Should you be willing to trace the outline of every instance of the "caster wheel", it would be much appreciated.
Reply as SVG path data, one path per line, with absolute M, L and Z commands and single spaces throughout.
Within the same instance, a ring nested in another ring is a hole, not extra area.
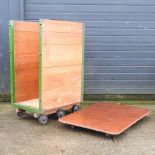
M 18 117 L 19 118 L 23 118 L 25 114 L 25 112 L 23 111 L 18 111 L 20 112 L 16 112 L 16 114 Z
M 48 116 L 43 114 L 41 114 L 38 118 L 39 123 L 43 125 L 47 123 L 48 121 Z
M 71 129 L 75 129 L 75 126 L 71 125 Z
M 71 110 L 72 112 L 76 112 L 76 111 L 80 110 L 80 107 L 77 105 L 73 105 L 73 106 Z
M 56 115 L 58 119 L 64 116 L 65 116 L 65 111 L 61 109 L 59 109 L 56 113 Z

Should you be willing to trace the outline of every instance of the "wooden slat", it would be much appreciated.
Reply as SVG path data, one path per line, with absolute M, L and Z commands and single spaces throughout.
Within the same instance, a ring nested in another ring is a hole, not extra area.
M 19 82 L 19 84 L 16 82 L 17 83 L 16 86 L 15 93 L 16 91 L 16 102 L 20 102 L 33 99 L 36 98 L 38 98 L 38 86 L 39 88 L 38 84 L 38 81 L 30 82 L 26 81 L 25 83 L 23 79 L 23 83 Z
M 81 87 L 81 77 L 82 67 L 80 66 L 63 66 L 61 67 L 44 68 L 43 67 L 42 76 L 42 90 L 50 90 L 51 88 L 54 89 L 68 86 L 73 87 Z
M 26 22 L 15 22 L 14 25 L 14 50 L 15 76 L 15 92 L 16 102 L 20 102 L 33 99 L 38 97 L 39 90 L 38 86 L 39 82 L 39 36 L 39 25 L 38 23 Z
M 56 89 L 47 90 L 42 92 L 42 104 L 43 102 L 42 106 L 44 110 L 45 109 L 47 110 L 56 108 L 61 107 L 72 104 L 80 102 L 81 96 L 81 87 L 79 86 L 66 86 L 65 88 L 62 84 L 62 86 Z
M 27 81 L 27 82 L 32 81 L 36 81 L 36 82 L 38 81 L 39 73 L 38 71 L 37 71 L 39 67 L 38 63 L 34 63 L 32 64 L 31 64 L 28 66 L 27 65 L 21 65 L 23 64 L 19 65 L 20 64 L 16 65 L 18 64 L 15 65 L 17 69 L 16 70 L 16 75 L 19 75 L 15 77 L 15 82 L 18 86 L 18 84 L 22 84 L 24 79 L 28 80 Z M 29 75 L 27 76 L 25 78 L 25 75 Z M 29 67 L 30 66 L 32 66 L 30 67 Z
M 60 118 L 59 121 L 63 123 L 81 127 L 101 132 L 107 133 L 113 135 L 117 135 L 121 133 L 132 125 L 136 123 L 136 122 L 144 117 L 150 113 L 150 110 L 146 109 L 138 108 L 134 106 L 122 105 L 115 104 L 109 103 L 97 103 L 90 106 L 75 113 L 73 113 L 64 117 Z
M 14 30 L 16 31 L 20 30 L 18 31 L 24 31 L 35 32 L 39 32 L 39 24 L 36 22 L 30 22 L 20 21 L 16 21 L 14 25 Z
M 48 31 L 46 32 L 42 32 L 44 33 L 42 41 L 42 44 L 49 45 L 49 44 L 52 45 L 81 45 L 82 43 L 82 34 L 78 34 L 66 33 L 52 32 L 48 32 Z M 52 39 L 49 39 L 50 38 Z
M 45 67 L 60 66 L 65 65 L 81 65 L 82 63 L 82 46 L 80 45 L 68 45 L 70 46 L 64 45 L 43 45 L 42 49 L 44 53 L 42 55 L 42 63 L 43 67 Z
M 39 109 L 39 100 L 37 99 L 32 99 L 34 100 L 29 100 L 21 102 L 18 102 L 18 104 L 20 104 L 24 106 L 32 107 L 38 109 Z
M 82 33 L 82 29 L 83 25 L 82 23 L 79 23 L 67 21 L 51 20 L 43 20 L 43 29 L 41 30 L 45 31 L 49 32 L 50 31 L 57 32 L 61 32 L 76 33 Z
M 24 31 L 14 30 L 14 37 L 15 47 L 18 47 L 15 51 L 18 56 L 22 56 L 24 54 L 37 54 L 35 53 L 39 54 L 39 45 L 38 47 L 39 43 L 39 31 L 37 32 L 30 31 L 32 29 L 28 29 L 29 31 Z

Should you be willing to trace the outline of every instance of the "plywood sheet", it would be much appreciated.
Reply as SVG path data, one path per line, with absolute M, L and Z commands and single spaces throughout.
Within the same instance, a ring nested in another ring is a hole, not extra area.
M 42 53 L 43 63 L 43 67 L 51 67 L 55 66 L 72 65 L 78 65 L 76 64 L 82 65 L 82 35 L 83 29 L 82 24 L 70 22 L 51 20 L 43 20 L 42 25 Z M 80 34 L 79 32 L 80 29 Z M 73 31 L 74 29 L 74 33 Z
M 81 88 L 81 74 L 82 70 L 81 66 L 63 66 L 61 67 L 56 67 L 48 68 L 44 68 L 42 72 L 42 90 L 51 90 L 51 88 L 53 89 L 65 87 L 72 87 L 79 86 L 77 87 Z
M 82 67 L 82 39 L 83 25 L 80 23 L 52 20 L 43 20 L 42 25 L 42 107 L 47 110 L 65 106 L 80 102 L 81 98 L 81 89 Z
M 43 46 L 43 50 L 44 54 L 42 56 L 42 66 L 45 67 L 49 67 L 62 66 L 66 65 L 64 66 L 71 65 L 82 65 L 82 49 L 81 45 L 45 45 L 47 46 Z
M 36 95 L 38 99 L 38 91 L 35 90 L 37 90 L 39 86 L 38 85 L 38 81 L 36 81 L 28 82 L 28 80 L 25 84 L 23 81 L 20 81 L 16 83 L 16 90 L 15 88 L 16 96 L 16 100 L 17 104 L 19 102 L 25 101 L 30 99 L 28 98 L 32 99 L 36 98 Z
M 18 104 L 25 106 L 34 108 L 39 109 L 39 100 L 37 99 L 32 99 L 34 100 L 29 100 L 21 102 L 18 102 Z
M 123 105 L 108 103 L 97 103 L 79 111 L 63 117 L 58 120 L 61 122 L 67 124 L 89 129 L 97 131 L 102 132 L 113 135 L 117 135 L 121 133 L 139 120 L 141 119 L 150 113 L 150 110 L 136 107 L 134 106 Z
M 79 85 L 73 85 L 75 86 L 70 86 L 66 87 L 62 86 L 56 89 L 46 90 L 45 89 L 42 93 L 42 106 L 45 111 L 46 108 L 46 110 L 62 107 L 67 105 L 79 103 L 81 100 L 81 87 L 77 86 Z
M 51 32 L 46 31 L 48 32 L 43 32 L 44 35 L 43 36 L 42 44 L 44 45 L 48 44 L 49 45 L 81 45 L 82 43 L 82 34 L 78 34 L 77 32 L 77 34 L 67 33 Z
M 81 23 L 66 21 L 54 20 L 45 20 L 47 19 L 43 20 L 44 25 L 42 30 L 45 31 L 59 32 L 74 33 L 82 33 L 82 30 L 83 24 Z
M 15 91 L 16 103 L 20 102 L 33 99 L 38 98 L 39 90 L 38 84 L 39 84 L 39 35 L 39 25 L 38 23 L 28 22 L 14 22 L 14 61 L 15 81 Z

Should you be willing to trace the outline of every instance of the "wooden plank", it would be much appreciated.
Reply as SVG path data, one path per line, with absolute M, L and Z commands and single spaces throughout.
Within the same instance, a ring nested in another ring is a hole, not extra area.
M 123 105 L 108 103 L 97 103 L 79 111 L 63 117 L 58 120 L 61 122 L 67 124 L 89 129 L 97 131 L 102 132 L 113 135 L 117 135 L 121 133 L 127 129 L 141 119 L 150 113 L 150 110 L 136 107 L 134 106 Z
M 82 29 L 83 25 L 82 23 L 79 23 L 67 21 L 51 20 L 49 20 L 45 19 L 44 21 L 43 19 L 43 24 L 42 31 L 47 31 L 47 32 L 51 31 L 56 32 L 60 32 L 75 33 L 82 33 Z
M 82 67 L 80 66 L 63 66 L 61 67 L 44 68 L 43 67 L 42 74 L 42 90 L 50 90 L 51 88 L 54 89 L 68 86 L 72 87 L 76 86 L 81 87 L 81 77 Z
M 22 31 L 37 32 L 39 32 L 39 24 L 37 22 L 33 22 L 21 21 L 15 21 L 14 27 L 14 31 L 19 31 L 17 30 Z
M 15 92 L 16 102 L 21 102 L 26 100 L 30 100 L 36 98 L 38 98 L 39 90 L 39 85 L 38 87 L 39 81 L 39 25 L 38 23 L 28 22 L 15 22 L 14 25 L 14 53 L 15 73 Z
M 16 49 L 15 52 L 17 55 L 22 57 L 25 53 L 27 55 L 30 54 L 39 54 L 39 30 L 38 32 L 34 32 L 29 30 L 30 31 L 24 31 L 14 30 L 14 37 L 15 47 Z M 16 48 L 17 46 L 19 48 Z
M 68 105 L 75 103 L 80 102 L 81 98 L 81 71 L 82 67 L 80 66 L 65 66 L 60 67 L 44 68 L 42 72 L 43 74 L 42 81 L 42 103 L 43 109 L 47 109 L 46 110 L 60 107 Z
M 44 36 L 43 34 L 42 40 L 42 44 L 49 45 L 49 44 L 52 45 L 81 45 L 82 43 L 82 34 L 77 34 L 67 33 L 51 32 L 50 32 L 46 31 L 48 32 L 43 32 Z M 49 39 L 50 38 L 52 39 Z
M 16 85 L 16 91 L 15 89 L 16 93 L 16 101 L 17 103 L 20 102 L 33 99 L 37 97 L 38 99 L 38 86 L 39 88 L 38 83 L 39 85 L 38 81 L 26 82 L 28 81 L 24 82 L 24 80 L 22 81 L 17 84 Z
M 81 87 L 79 86 L 65 86 L 67 87 L 62 86 L 56 89 L 46 90 L 42 91 L 42 105 L 43 109 L 47 110 L 61 107 L 68 105 L 73 104 L 79 103 L 81 99 Z
M 18 54 L 15 59 L 16 59 L 15 65 L 19 66 L 17 65 L 23 65 L 30 64 L 28 65 L 38 63 L 38 58 L 39 60 L 38 56 L 38 52 L 37 54 L 22 55 L 19 56 Z
M 60 66 L 65 65 L 82 65 L 82 45 L 68 45 L 70 46 L 64 45 L 45 45 L 45 46 L 43 45 L 42 49 L 44 53 L 42 55 L 42 63 L 43 67 L 45 67 Z
M 38 109 L 39 109 L 39 100 L 37 99 L 32 99 L 34 100 L 29 100 L 21 102 L 18 102 L 18 104 L 20 104 L 24 106 L 32 107 Z
M 39 67 L 38 63 L 33 63 L 35 64 L 30 64 L 31 67 L 24 65 L 20 64 L 19 66 L 19 64 L 17 65 L 18 64 L 15 65 L 17 69 L 16 70 L 16 75 L 19 75 L 15 77 L 15 82 L 18 86 L 18 84 L 22 84 L 25 79 L 26 81 L 27 82 L 32 81 L 36 81 L 37 83 L 39 76 L 39 72 L 37 72 L 37 71 Z M 24 76 L 27 75 L 29 76 Z
M 42 44 L 42 108 L 48 110 L 53 109 L 69 105 L 80 102 L 81 98 L 81 88 L 82 66 L 82 23 L 76 23 L 63 21 L 49 20 L 43 20 L 42 25 L 42 39 L 43 43 Z

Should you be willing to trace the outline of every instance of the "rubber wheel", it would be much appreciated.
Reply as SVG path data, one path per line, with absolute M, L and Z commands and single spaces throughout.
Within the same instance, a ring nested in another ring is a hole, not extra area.
M 47 123 L 48 121 L 48 116 L 43 114 L 41 114 L 38 118 L 39 123 L 43 125 Z
M 18 111 L 20 112 L 16 112 L 16 114 L 19 118 L 23 118 L 25 114 L 25 112 L 23 111 Z
M 56 113 L 56 115 L 58 119 L 64 116 L 65 116 L 65 111 L 61 109 L 59 109 Z
M 81 108 L 77 105 L 74 105 L 71 110 L 73 112 L 79 111 L 80 109 Z

